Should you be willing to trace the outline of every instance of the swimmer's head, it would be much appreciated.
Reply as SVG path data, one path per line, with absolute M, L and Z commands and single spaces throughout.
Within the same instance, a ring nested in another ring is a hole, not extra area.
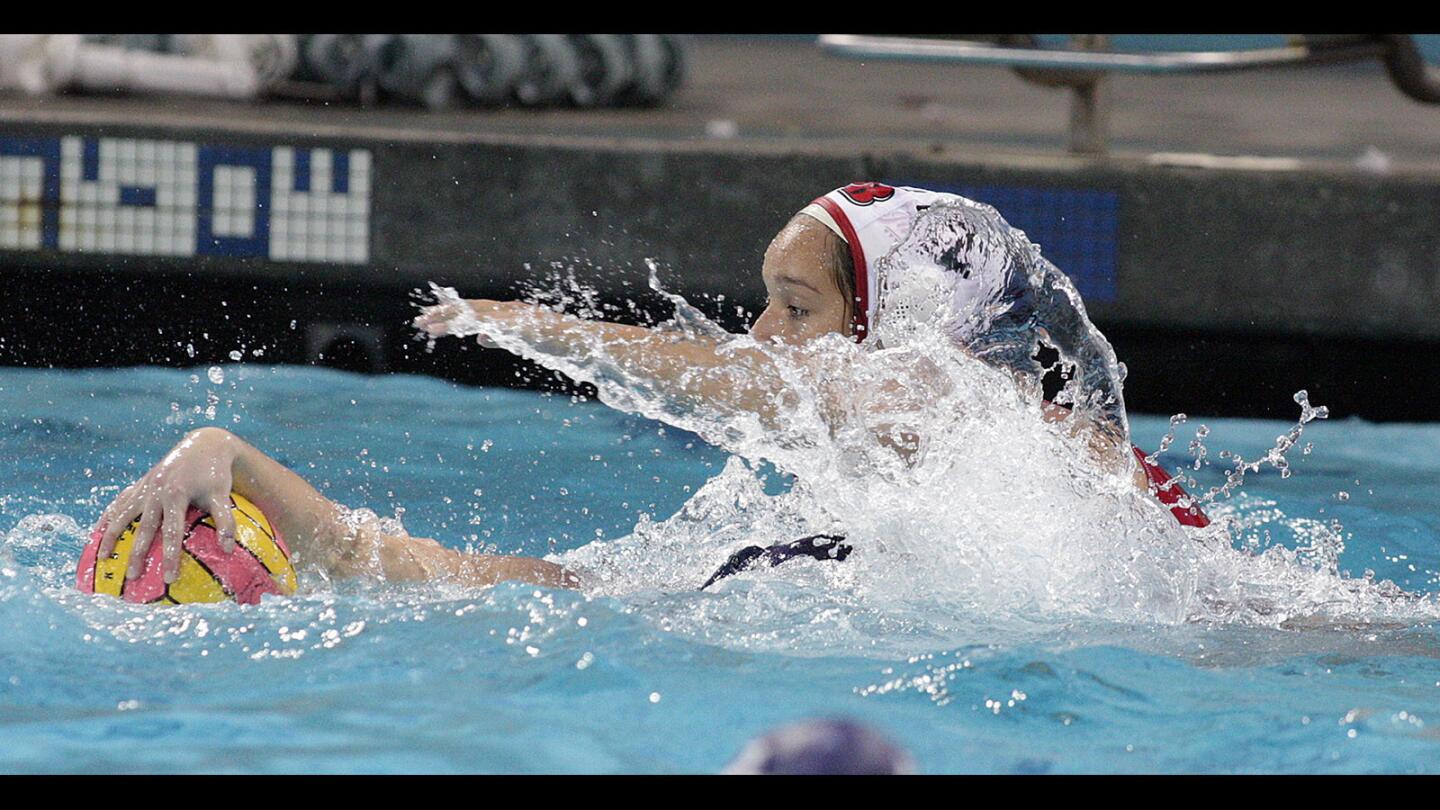
M 1060 352 L 1078 386 L 1066 398 L 1084 397 L 1095 417 L 1120 435 L 1127 435 L 1121 387 L 1124 373 L 1108 343 L 1090 323 L 1073 284 L 993 208 L 950 193 L 872 182 L 853 183 L 818 197 L 790 220 L 766 251 L 763 274 L 770 302 L 750 330 L 758 340 L 802 344 L 835 332 L 872 348 L 918 340 L 947 340 L 966 353 L 1038 387 L 1045 372 L 1036 356 L 1044 346 Z
M 800 344 L 829 333 L 852 334 L 854 272 L 848 247 L 842 239 L 813 217 L 797 213 L 777 235 L 766 251 L 762 271 L 769 304 L 750 328 L 756 340 Z
M 864 340 L 876 315 L 877 269 L 872 262 L 884 256 L 907 236 L 918 214 L 936 203 L 959 199 L 953 195 L 869 182 L 855 183 L 823 195 L 794 216 L 768 247 L 762 271 L 770 303 L 750 330 L 758 340 L 799 344 L 832 332 Z

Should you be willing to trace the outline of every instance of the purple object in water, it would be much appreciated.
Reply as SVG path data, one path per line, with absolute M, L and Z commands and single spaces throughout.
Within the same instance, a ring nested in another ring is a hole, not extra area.
M 782 774 L 861 775 L 912 774 L 916 772 L 912 758 L 874 730 L 850 720 L 825 719 L 805 721 L 780 728 L 750 742 L 725 769 L 726 774 Z

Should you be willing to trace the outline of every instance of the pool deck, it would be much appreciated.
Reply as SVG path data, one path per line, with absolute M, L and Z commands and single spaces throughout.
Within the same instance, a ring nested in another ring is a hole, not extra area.
M 858 61 L 827 56 L 807 40 L 701 36 L 692 39 L 686 84 L 662 107 L 647 109 L 472 109 L 433 113 L 414 108 L 268 100 L 262 103 L 112 97 L 0 98 L 0 121 L 147 125 L 259 133 L 347 134 L 404 141 L 634 145 L 775 152 L 910 153 L 932 159 L 1078 162 L 1065 153 L 1069 91 L 1036 86 L 1004 68 Z M 1377 63 L 1193 76 L 1112 76 L 1109 162 L 1146 164 L 1176 153 L 1271 159 L 1271 167 L 1298 160 L 1303 167 L 1344 172 L 1371 146 L 1388 156 L 1394 171 L 1440 175 L 1440 107 L 1417 104 L 1396 91 Z

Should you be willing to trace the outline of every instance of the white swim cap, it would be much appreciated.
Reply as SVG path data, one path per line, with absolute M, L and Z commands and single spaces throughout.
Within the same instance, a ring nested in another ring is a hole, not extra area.
M 1035 358 L 1042 342 L 1060 353 L 1062 361 L 1075 369 L 1065 395 L 1127 435 L 1122 393 L 1123 370 L 1104 336 L 1090 324 L 1081 300 L 1072 283 L 992 207 L 953 194 L 867 182 L 850 184 L 822 196 L 800 211 L 831 229 L 849 246 L 855 274 L 854 340 L 878 346 L 881 341 L 907 341 L 911 335 L 923 339 L 937 331 L 986 364 L 1029 378 L 1039 385 L 1046 371 Z
M 919 213 L 938 203 L 963 199 L 956 195 L 909 187 L 893 187 L 875 182 L 854 183 L 825 194 L 800 211 L 824 224 L 846 242 L 850 250 L 855 270 L 855 337 L 858 342 L 868 336 L 878 305 L 879 279 L 873 264 L 905 239 Z

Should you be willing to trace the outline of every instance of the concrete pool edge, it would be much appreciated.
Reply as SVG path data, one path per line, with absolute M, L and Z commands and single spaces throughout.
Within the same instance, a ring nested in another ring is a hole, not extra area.
M 432 131 L 421 128 L 329 127 L 178 114 L 144 121 L 115 115 L 101 105 L 83 112 L 0 111 L 0 141 L 33 144 L 77 142 L 94 152 L 128 142 L 194 143 L 219 155 L 206 170 L 216 172 L 232 152 L 267 173 L 279 154 L 368 153 L 370 170 L 364 214 L 368 249 L 362 262 L 274 258 L 269 232 L 234 241 L 241 249 L 181 257 L 53 248 L 0 250 L 15 284 L 109 286 L 116 294 L 139 283 L 177 290 L 189 278 L 257 288 L 313 287 L 348 299 L 329 319 L 378 330 L 383 343 L 399 328 L 377 300 L 437 281 L 474 295 L 509 296 L 539 268 L 578 263 L 601 269 L 593 281 L 610 300 L 627 296 L 645 259 L 656 259 L 678 291 L 692 297 L 723 295 L 726 303 L 709 309 L 736 329 L 743 321 L 732 308 L 756 309 L 764 299 L 756 268 L 769 236 L 805 201 L 841 183 L 863 178 L 948 187 L 994 204 L 1078 280 L 1091 314 L 1136 373 L 1165 354 L 1124 345 L 1170 332 L 1246 344 L 1259 334 L 1307 346 L 1302 363 L 1334 355 L 1325 345 L 1393 341 L 1407 358 L 1385 374 L 1439 380 L 1431 347 L 1440 342 L 1440 284 L 1436 283 L 1440 246 L 1432 224 L 1440 205 L 1440 173 L 1413 171 L 1382 176 L 1323 162 L 1220 162 L 1216 168 L 1154 164 L 1139 154 L 1096 160 L 1004 150 L 935 151 L 916 145 L 765 139 L 687 139 Z M 31 301 L 11 330 L 63 319 L 43 301 Z M 1318 384 L 1352 382 L 1359 366 L 1314 369 Z M 1365 404 L 1371 418 L 1417 418 L 1415 413 Z M 41 195 L 39 216 L 64 208 L 61 199 Z M 1274 376 L 1264 366 L 1229 378 Z M 1413 392 L 1424 398 L 1440 392 L 1430 381 Z M 185 332 L 184 317 L 169 316 L 176 332 Z M 0 347 L 3 362 L 26 362 Z M 125 331 L 123 313 L 113 327 Z

